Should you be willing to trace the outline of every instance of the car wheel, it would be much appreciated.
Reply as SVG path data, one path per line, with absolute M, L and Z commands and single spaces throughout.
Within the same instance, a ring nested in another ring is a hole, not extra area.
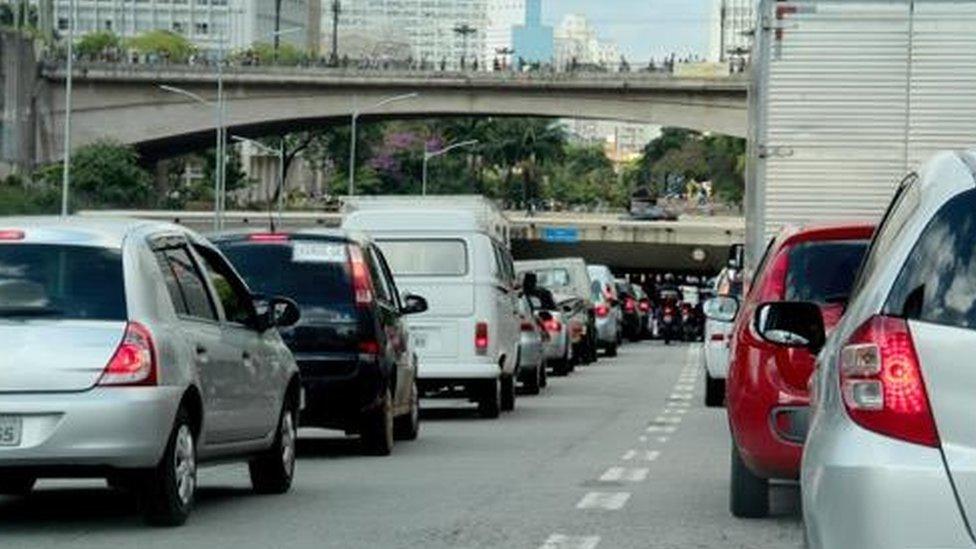
M 501 385 L 498 379 L 494 379 L 485 384 L 481 391 L 482 391 L 481 397 L 478 402 L 478 410 L 481 417 L 488 419 L 494 419 L 499 417 L 501 409 L 500 407 L 501 401 Z
M 513 376 L 503 376 L 501 379 L 501 401 L 500 405 L 501 411 L 510 411 L 514 410 L 515 406 L 516 395 L 515 380 Z
M 532 374 L 523 383 L 525 394 L 532 395 L 538 395 L 541 391 L 541 383 L 542 371 L 545 368 L 541 365 L 537 365 L 533 370 Z
M 546 388 L 548 385 L 548 365 L 545 360 L 540 367 L 540 377 L 539 375 L 540 380 L 539 384 L 540 388 Z
M 705 403 L 707 407 L 716 408 L 722 407 L 724 405 L 725 393 L 725 380 L 718 378 L 713 378 L 706 372 L 706 380 Z
M 0 495 L 9 496 L 25 496 L 31 493 L 36 482 L 36 477 L 17 474 L 10 474 L 0 473 L 3 475 L 0 479 Z
M 378 408 L 363 415 L 360 434 L 362 449 L 365 454 L 375 456 L 386 456 L 392 453 L 394 442 L 394 432 L 392 406 L 392 397 L 388 389 L 384 393 L 382 402 Z
M 606 355 L 611 358 L 618 357 L 618 344 L 615 342 L 608 345 L 606 349 Z
M 554 375 L 559 376 L 566 376 L 569 374 L 569 370 L 570 358 L 562 358 L 554 361 L 552 366 Z
M 395 419 L 394 434 L 397 440 L 414 440 L 418 438 L 420 426 L 420 413 L 419 390 L 415 380 L 411 388 L 410 412 Z
M 731 465 L 730 510 L 733 516 L 740 518 L 762 518 L 769 515 L 769 480 L 757 476 L 748 469 L 742 459 L 737 447 L 733 444 L 732 450 Z
M 156 526 L 180 526 L 186 522 L 194 504 L 197 481 L 196 437 L 189 413 L 182 407 L 177 414 L 175 423 L 162 458 L 156 467 L 146 472 L 141 491 L 144 515 L 147 522 Z
M 249 470 L 251 481 L 255 492 L 261 494 L 282 494 L 288 492 L 293 482 L 297 450 L 297 411 L 294 404 L 286 402 L 280 414 L 278 430 L 273 445 L 262 455 L 250 461 Z

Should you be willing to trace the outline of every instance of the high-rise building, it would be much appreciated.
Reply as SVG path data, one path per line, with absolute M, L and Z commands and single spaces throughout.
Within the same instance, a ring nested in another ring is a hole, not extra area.
M 486 0 L 342 0 L 339 22 L 339 56 L 347 56 L 353 59 L 389 57 L 403 59 L 409 57 L 418 62 L 423 61 L 437 67 L 442 63 L 451 69 L 458 69 L 463 62 L 470 67 L 476 61 L 481 66 L 491 61 L 484 56 L 487 27 Z M 332 10 L 324 8 L 322 28 L 329 30 L 323 33 L 322 48 L 324 52 L 331 49 Z
M 529 63 L 548 63 L 554 60 L 554 31 L 552 27 L 542 23 L 542 0 L 488 0 L 486 8 L 487 12 L 486 50 L 485 55 L 489 58 L 499 58 L 508 66 L 517 58 Z
M 621 59 L 620 49 L 614 41 L 601 41 L 596 31 L 585 16 L 577 14 L 570 14 L 565 16 L 559 27 L 555 30 L 555 57 L 557 67 L 563 68 L 573 65 L 601 65 L 610 68 L 615 68 L 619 66 Z
M 223 49 L 227 51 L 245 48 L 256 42 L 272 42 L 275 25 L 276 0 L 53 0 L 53 22 L 57 33 L 62 36 L 68 29 L 71 3 L 75 5 L 75 35 L 79 36 L 96 31 L 110 31 L 123 38 L 129 38 L 153 30 L 167 30 L 183 35 L 196 45 L 205 56 Z M 311 0 L 282 0 L 280 4 L 280 29 L 287 31 L 300 30 L 281 34 L 281 41 L 303 49 L 309 38 L 308 19 Z
M 728 62 L 735 59 L 748 60 L 752 48 L 757 19 L 758 0 L 713 0 L 711 11 L 709 60 L 717 62 Z
M 622 164 L 633 161 L 640 157 L 648 143 L 659 136 L 661 131 L 660 126 L 647 124 L 629 123 L 614 121 L 579 119 L 571 119 L 563 121 L 571 142 L 582 145 L 599 146 L 603 148 L 606 155 L 616 164 Z

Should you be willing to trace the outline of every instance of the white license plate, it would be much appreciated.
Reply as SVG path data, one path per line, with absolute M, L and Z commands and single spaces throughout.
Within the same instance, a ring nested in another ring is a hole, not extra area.
M 22 429 L 22 418 L 13 416 L 0 416 L 0 446 L 19 446 L 21 441 Z

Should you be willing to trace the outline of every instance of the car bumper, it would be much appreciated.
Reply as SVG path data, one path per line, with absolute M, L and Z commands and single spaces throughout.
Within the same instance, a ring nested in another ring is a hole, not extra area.
M 22 417 L 22 440 L 18 447 L 0 447 L 0 467 L 58 468 L 65 467 L 145 468 L 155 466 L 161 458 L 171 432 L 177 409 L 185 390 L 177 387 L 99 388 L 80 393 L 65 393 L 0 395 L 0 414 Z
M 608 317 L 604 319 L 597 319 L 596 323 L 597 339 L 600 344 L 612 344 L 618 341 L 617 324 L 613 318 Z
M 531 341 L 520 343 L 519 356 L 519 369 L 534 369 L 542 363 L 543 359 L 543 343 L 537 339 Z
M 363 360 L 352 358 L 341 360 L 314 360 L 298 355 L 297 360 L 305 393 L 306 406 L 301 416 L 301 425 L 350 430 L 358 427 L 363 413 L 378 405 L 386 387 L 385 377 L 378 360 L 372 359 Z
M 553 333 L 551 335 L 552 339 L 547 343 L 545 345 L 544 351 L 546 360 L 559 360 L 567 357 L 568 351 L 568 336 L 564 333 Z
M 418 379 L 423 380 L 483 380 L 499 378 L 503 370 L 494 362 L 486 356 L 483 361 L 474 361 L 470 360 L 462 362 L 449 359 L 441 359 L 421 358 L 418 370 Z
M 702 354 L 704 366 L 709 376 L 714 379 L 726 379 L 728 375 L 729 357 L 727 345 L 725 341 L 716 342 L 706 341 L 704 351 Z
M 974 548 L 974 543 L 968 534 L 939 450 L 894 440 L 865 430 L 847 420 L 833 423 L 830 429 L 813 428 L 803 457 L 802 482 L 803 511 L 810 549 L 849 547 L 862 549 L 937 548 Z

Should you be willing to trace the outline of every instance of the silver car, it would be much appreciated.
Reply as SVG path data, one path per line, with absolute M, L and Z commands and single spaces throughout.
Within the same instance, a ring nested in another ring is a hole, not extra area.
M 967 152 L 937 155 L 918 175 L 912 175 L 903 182 L 872 243 L 843 319 L 825 342 L 818 310 L 808 304 L 776 304 L 759 311 L 757 328 L 770 340 L 822 350 L 813 383 L 813 416 L 803 456 L 801 479 L 807 536 L 811 548 L 856 547 L 860 549 L 892 549 L 913 547 L 970 548 L 976 545 L 970 525 L 976 520 L 976 424 L 974 420 L 976 376 L 971 357 L 976 353 L 976 155 Z
M 204 239 L 181 227 L 145 221 L 41 218 L 9 218 L 0 220 L 0 338 L 4 343 L 0 368 L 0 495 L 27 495 L 40 477 L 104 477 L 114 487 L 132 490 L 140 495 L 148 522 L 159 525 L 182 525 L 193 507 L 198 464 L 216 460 L 249 460 L 252 484 L 259 493 L 283 493 L 291 487 L 295 460 L 295 427 L 301 399 L 301 386 L 295 361 L 274 328 L 296 322 L 299 310 L 288 300 L 266 299 L 258 310 L 251 293 L 222 255 Z
M 518 299 L 518 313 L 521 333 L 518 352 L 519 359 L 518 378 L 527 394 L 538 395 L 547 384 L 545 347 L 550 337 L 542 323 L 535 315 L 528 297 L 524 295 Z

